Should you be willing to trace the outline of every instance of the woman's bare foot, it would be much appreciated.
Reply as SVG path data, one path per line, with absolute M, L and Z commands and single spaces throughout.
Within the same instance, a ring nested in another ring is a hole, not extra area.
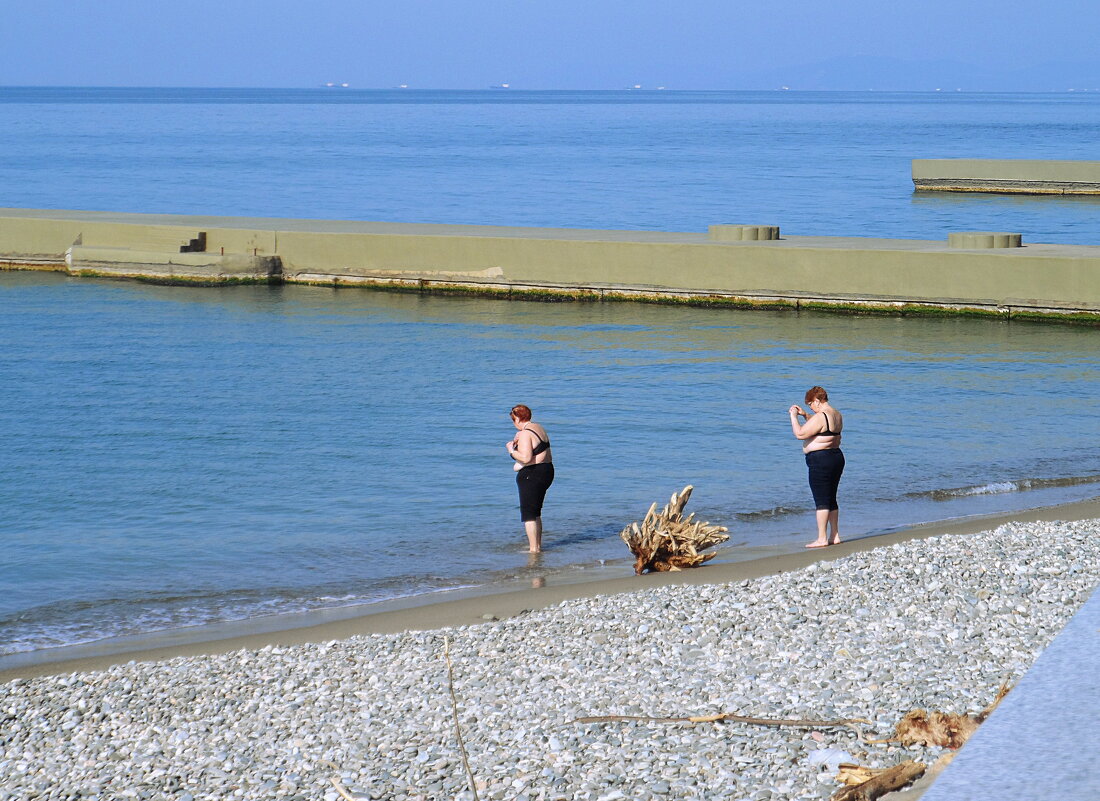
M 842 541 L 839 536 L 834 536 L 830 543 L 828 544 L 832 545 L 836 545 L 841 544 Z
M 542 532 L 540 519 L 524 521 L 525 532 L 527 537 L 529 546 L 528 554 L 536 554 L 541 552 L 541 536 Z
M 816 541 L 805 545 L 806 548 L 821 548 L 828 547 L 830 543 L 825 542 Z

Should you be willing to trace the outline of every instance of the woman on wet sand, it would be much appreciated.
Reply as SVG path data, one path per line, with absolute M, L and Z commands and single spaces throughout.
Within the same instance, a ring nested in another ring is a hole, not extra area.
M 548 436 L 544 428 L 532 420 L 532 413 L 529 407 L 521 404 L 513 407 L 509 415 L 518 433 L 506 445 L 506 449 L 515 462 L 516 479 L 519 492 L 521 516 L 528 540 L 530 553 L 541 553 L 542 529 L 541 511 L 546 492 L 554 480 L 554 469 Z
M 838 525 L 839 510 L 836 497 L 838 486 L 846 463 L 840 447 L 843 418 L 840 412 L 829 404 L 827 392 L 821 386 L 814 386 L 805 394 L 805 402 L 812 412 L 812 417 L 798 405 L 792 405 L 788 411 L 794 436 L 804 442 L 803 449 L 806 460 L 810 488 L 815 502 L 818 533 L 816 541 L 806 544 L 806 548 L 818 548 L 841 543 Z M 799 424 L 799 417 L 806 418 L 805 423 Z

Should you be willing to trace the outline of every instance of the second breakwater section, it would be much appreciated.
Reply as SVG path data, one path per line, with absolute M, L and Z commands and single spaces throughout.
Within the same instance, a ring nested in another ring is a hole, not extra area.
M 0 209 L 0 264 L 10 269 L 38 269 L 181 284 L 295 283 L 560 300 L 624 300 L 756 308 L 834 311 L 862 314 L 970 315 L 1002 319 L 1036 319 L 1095 324 L 1100 322 L 1100 247 L 1027 243 L 1022 247 L 979 246 L 994 235 L 944 231 L 944 241 L 782 236 L 777 226 L 714 226 L 705 233 L 533 228 L 131 214 L 101 212 Z M 774 230 L 775 239 L 758 233 Z

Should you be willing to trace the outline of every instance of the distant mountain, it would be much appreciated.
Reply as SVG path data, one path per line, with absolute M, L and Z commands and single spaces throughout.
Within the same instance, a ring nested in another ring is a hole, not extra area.
M 911 61 L 884 57 L 850 56 L 784 68 L 770 69 L 738 77 L 730 88 L 813 90 L 946 91 L 1056 91 L 1079 90 L 1100 91 L 1100 62 L 1048 62 L 1025 68 L 1016 67 L 1006 70 L 959 62 L 945 61 Z

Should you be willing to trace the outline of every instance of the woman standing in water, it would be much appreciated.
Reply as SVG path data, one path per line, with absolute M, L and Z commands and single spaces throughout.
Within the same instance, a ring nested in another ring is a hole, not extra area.
M 840 412 L 829 404 L 827 392 L 821 386 L 814 386 L 805 394 L 805 402 L 812 412 L 812 417 L 798 405 L 792 405 L 788 411 L 794 436 L 804 442 L 803 449 L 808 469 L 809 484 L 815 503 L 818 535 L 815 541 L 806 545 L 808 549 L 841 543 L 838 525 L 839 512 L 836 495 L 845 464 L 845 459 L 840 447 L 843 418 Z M 806 418 L 806 422 L 800 425 L 798 417 Z M 831 539 L 827 532 L 831 525 Z
M 521 519 L 524 525 L 529 544 L 529 553 L 541 553 L 542 529 L 541 511 L 546 492 L 554 480 L 554 469 L 548 436 L 544 428 L 532 420 L 532 413 L 529 407 L 521 404 L 513 407 L 509 414 L 518 433 L 506 445 L 506 449 L 515 462 L 516 478 L 519 491 Z

